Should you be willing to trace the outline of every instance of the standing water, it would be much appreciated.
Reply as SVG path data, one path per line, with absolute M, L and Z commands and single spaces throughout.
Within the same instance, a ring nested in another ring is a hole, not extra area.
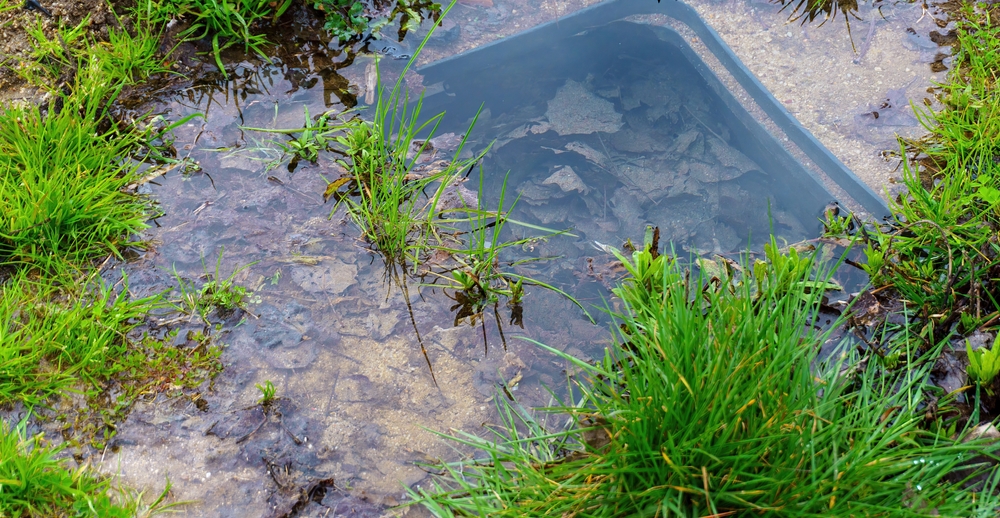
M 238 67 L 231 80 L 196 85 L 164 102 L 163 111 L 172 121 L 196 112 L 206 116 L 175 131 L 178 151 L 199 162 L 200 172 L 170 172 L 150 188 L 164 214 L 149 233 L 154 245 L 141 261 L 127 266 L 134 291 L 155 291 L 173 284 L 173 273 L 194 280 L 220 258 L 223 277 L 241 268 L 235 279 L 255 292 L 248 314 L 234 316 L 214 334 L 225 347 L 225 369 L 201 395 L 140 401 L 113 441 L 104 465 L 137 486 L 160 487 L 169 475 L 176 498 L 198 500 L 188 510 L 198 516 L 375 516 L 403 499 L 404 489 L 429 481 L 420 463 L 458 455 L 432 432 L 460 429 L 481 434 L 494 419 L 492 398 L 513 395 L 526 407 L 550 405 L 549 389 L 564 386 L 568 366 L 516 336 L 526 336 L 582 358 L 595 357 L 609 342 L 607 321 L 597 326 L 566 297 L 534 286 L 525 299 L 523 326 L 505 328 L 505 348 L 494 327 L 475 327 L 456 319 L 448 293 L 410 283 L 411 302 L 386 279 L 384 264 L 366 248 L 346 214 L 322 200 L 327 182 L 337 177 L 333 154 L 323 154 L 316 164 L 272 167 L 280 154 L 265 134 L 244 128 L 302 128 L 304 114 L 346 109 L 364 98 L 367 59 L 340 70 L 319 46 L 297 67 L 290 55 L 272 65 Z M 816 236 L 823 208 L 833 198 L 746 113 L 672 30 L 615 21 L 548 42 L 545 47 L 511 50 L 502 62 L 482 62 L 470 69 L 466 58 L 423 68 L 411 83 L 425 89 L 424 114 L 448 113 L 439 134 L 462 134 L 479 111 L 467 152 L 491 148 L 482 164 L 484 205 L 494 207 L 503 183 L 519 197 L 511 218 L 534 226 L 570 231 L 524 247 L 507 259 L 552 258 L 519 267 L 519 272 L 567 291 L 595 315 L 612 302 L 608 288 L 622 271 L 604 247 L 641 239 L 647 225 L 657 226 L 680 255 L 735 255 L 748 246 L 758 249 L 771 232 L 789 243 Z M 267 381 L 276 387 L 278 400 L 266 407 L 256 404 Z M 439 384 L 433 382 L 413 328 L 419 330 Z M 511 226 L 509 239 L 540 234 L 530 226 Z M 439 139 L 444 152 L 454 144 Z

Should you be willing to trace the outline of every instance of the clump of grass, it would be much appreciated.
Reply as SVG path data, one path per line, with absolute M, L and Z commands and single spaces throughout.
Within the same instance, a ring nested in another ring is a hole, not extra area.
M 1000 348 L 998 345 L 999 340 L 995 340 L 991 348 L 983 348 L 973 351 L 967 340 L 966 347 L 969 363 L 967 370 L 969 379 L 978 386 L 985 386 L 988 392 L 992 397 L 993 393 L 991 386 L 1000 372 Z
M 256 264 L 256 262 L 250 263 L 236 267 L 230 275 L 224 278 L 221 274 L 221 266 L 224 249 L 220 249 L 214 273 L 206 272 L 208 279 L 199 290 L 199 300 L 197 305 L 203 314 L 216 309 L 226 312 L 230 312 L 239 309 L 246 310 L 252 292 L 236 282 L 236 276 L 247 269 Z
M 119 254 L 123 247 L 129 246 L 128 237 L 145 228 L 149 213 L 144 200 L 123 190 L 134 178 L 139 165 L 128 160 L 128 153 L 141 143 L 141 134 L 108 123 L 106 99 L 114 97 L 116 90 L 108 90 L 87 81 L 78 83 L 79 95 L 59 96 L 63 109 L 44 111 L 36 105 L 6 106 L 0 113 L 0 262 L 48 270 L 64 264 L 82 265 L 89 258 L 109 252 Z
M 31 60 L 21 64 L 17 72 L 30 83 L 56 94 L 63 93 L 64 82 L 73 83 L 74 75 L 84 71 L 94 76 L 97 81 L 110 91 L 117 83 L 132 84 L 156 74 L 171 72 L 166 62 L 172 49 L 161 56 L 160 47 L 162 30 L 156 30 L 144 11 L 133 8 L 132 13 L 134 19 L 131 31 L 125 29 L 122 18 L 116 13 L 111 12 L 117 21 L 117 28 L 109 28 L 107 42 L 86 36 L 90 22 L 89 14 L 75 26 L 60 25 L 55 31 L 55 38 L 46 38 L 43 22 L 39 19 L 34 26 L 27 27 L 26 31 L 32 42 Z
M 1000 373 L 1000 339 L 996 339 L 990 348 L 983 348 L 973 351 L 967 339 L 966 342 L 966 350 L 968 363 L 966 370 L 969 382 L 975 387 L 972 415 L 970 417 L 970 422 L 978 423 L 981 409 L 985 408 L 989 411 L 995 409 L 997 402 L 997 377 Z
M 481 159 L 485 150 L 469 158 L 459 158 L 466 142 L 464 137 L 452 159 L 420 164 L 420 159 L 444 114 L 438 114 L 421 123 L 422 97 L 411 103 L 404 85 L 404 71 L 389 92 L 379 89 L 371 121 L 358 116 L 345 120 L 337 129 L 342 133 L 334 138 L 334 146 L 345 158 L 337 161 L 346 173 L 330 182 L 326 195 L 337 199 L 337 207 L 343 204 L 372 247 L 386 259 L 387 264 L 413 267 L 420 262 L 420 255 L 433 246 L 439 213 L 438 204 L 448 189 L 460 183 L 463 174 L 471 170 Z
M 136 506 L 126 507 L 114 501 L 110 481 L 100 478 L 83 469 L 70 469 L 57 456 L 59 450 L 46 447 L 40 437 L 28 438 L 22 423 L 12 430 L 5 420 L 0 425 L 0 480 L 4 481 L 0 489 L 0 509 L 7 516 L 59 516 L 68 511 L 78 516 L 135 516 Z
M 87 516 L 133 518 L 161 514 L 186 503 L 166 503 L 165 500 L 171 488 L 169 481 L 163 491 L 152 502 L 147 502 L 144 494 L 113 485 L 109 478 L 92 473 L 86 466 L 75 469 L 61 456 L 62 448 L 48 446 L 42 436 L 28 437 L 24 420 L 13 427 L 3 420 L 0 425 L 0 477 L 3 483 L 0 487 L 0 510 L 6 516 Z
M 307 105 L 304 109 L 304 124 L 303 128 L 274 129 L 251 127 L 240 127 L 245 130 L 287 135 L 291 138 L 286 141 L 269 140 L 271 144 L 276 145 L 284 155 L 291 156 L 291 160 L 288 169 L 293 170 L 299 160 L 305 160 L 314 163 L 318 160 L 319 153 L 328 150 L 330 142 L 334 139 L 334 133 L 338 131 L 338 127 L 329 124 L 330 113 L 324 113 L 314 120 L 310 117 Z M 275 166 L 276 162 L 270 162 L 268 168 Z M 330 194 L 325 194 L 324 199 L 329 198 Z
M 773 243 L 767 261 L 729 269 L 710 279 L 685 270 L 678 260 L 647 247 L 625 259 L 631 276 L 614 291 L 625 303 L 615 349 L 608 349 L 595 365 L 543 346 L 577 367 L 579 402 L 549 409 L 573 416 L 569 427 L 550 427 L 498 396 L 501 423 L 487 439 L 466 432 L 451 438 L 480 452 L 479 456 L 448 465 L 433 487 L 422 489 L 413 496 L 438 516 L 466 515 L 515 516 L 717 516 L 750 511 L 788 516 L 927 515 L 988 516 L 1000 502 L 994 494 L 1000 475 L 983 465 L 970 466 L 967 461 L 980 454 L 995 459 L 998 446 L 976 441 L 964 443 L 935 430 L 925 430 L 922 391 L 930 366 L 912 355 L 906 359 L 912 369 L 888 374 L 875 362 L 860 362 L 855 352 L 845 351 L 826 364 L 817 362 L 817 351 L 827 335 L 813 328 L 827 277 L 809 255 L 779 257 Z M 977 494 L 965 489 L 962 482 L 985 473 L 989 490 Z M 958 481 L 948 478 L 959 466 L 971 470 Z
M 189 25 L 180 35 L 183 39 L 192 40 L 208 39 L 212 47 L 211 54 L 221 72 L 227 74 L 221 58 L 221 52 L 235 44 L 242 44 L 245 53 L 254 52 L 267 60 L 262 48 L 269 43 L 265 36 L 257 32 L 259 24 L 269 19 L 276 20 L 291 6 L 292 0 L 284 0 L 277 2 L 265 0 L 142 0 L 136 10 L 153 24 L 164 24 L 173 19 L 185 20 Z
M 502 338 L 505 342 L 498 310 L 502 301 L 510 310 L 509 324 L 523 327 L 523 301 L 526 285 L 535 285 L 563 295 L 587 313 L 576 300 L 553 285 L 516 273 L 518 267 L 528 263 L 556 258 L 546 257 L 533 257 L 505 262 L 501 258 L 507 252 L 540 240 L 563 234 L 572 235 L 565 231 L 556 231 L 511 220 L 508 215 L 517 202 L 517 198 L 508 206 L 506 205 L 507 179 L 502 183 L 496 210 L 491 210 L 483 204 L 483 177 L 481 173 L 478 193 L 478 206 L 448 211 L 454 218 L 443 217 L 436 222 L 443 228 L 450 227 L 449 235 L 460 236 L 457 243 L 444 241 L 434 247 L 438 250 L 447 252 L 453 260 L 442 274 L 433 270 L 427 271 L 444 282 L 434 282 L 434 286 L 444 286 L 454 290 L 452 297 L 456 303 L 452 310 L 456 310 L 455 325 L 467 318 L 473 327 L 477 321 L 482 321 L 485 341 L 485 311 L 491 308 Z M 540 236 L 507 239 L 505 229 L 510 223 L 541 232 Z
M 176 311 L 187 317 L 197 317 L 207 325 L 209 312 L 218 311 L 230 313 L 238 309 L 247 310 L 252 292 L 244 286 L 237 283 L 236 276 L 257 262 L 236 267 L 229 276 L 224 278 L 221 274 L 221 265 L 224 248 L 219 254 L 214 273 L 206 270 L 202 276 L 207 279 L 199 288 L 193 282 L 185 281 L 175 269 L 174 274 L 177 285 L 176 289 L 178 296 L 169 299 L 168 304 Z
M 892 285 L 922 318 L 933 320 L 939 329 L 946 330 L 964 314 L 971 315 L 978 321 L 986 321 L 999 313 L 1000 303 L 994 296 L 1000 259 L 1000 241 L 996 238 L 1000 225 L 1000 168 L 994 143 L 1000 138 L 1000 102 L 995 77 L 1000 65 L 1000 55 L 995 50 L 1000 44 L 1000 29 L 991 25 L 988 18 L 982 22 L 971 21 L 976 17 L 970 7 L 965 10 L 966 19 L 958 26 L 959 50 L 949 82 L 942 86 L 945 108 L 938 113 L 918 112 L 929 135 L 919 140 L 901 143 L 914 156 L 903 161 L 903 177 L 908 191 L 890 204 L 896 216 L 892 228 L 872 227 L 865 232 L 867 268 L 877 286 Z
M 131 300 L 126 290 L 119 294 L 95 278 L 76 280 L 86 288 L 76 291 L 54 288 L 44 280 L 31 280 L 23 273 L 4 283 L 0 296 L 0 373 L 0 404 L 23 403 L 30 407 L 42 404 L 54 397 L 70 391 L 84 391 L 95 401 L 113 385 L 119 395 L 110 407 L 97 410 L 113 413 L 127 409 L 139 394 L 150 391 L 159 392 L 171 387 L 193 388 L 216 374 L 221 368 L 218 358 L 221 351 L 207 336 L 188 336 L 192 346 L 175 345 L 176 330 L 159 339 L 148 335 L 141 338 L 130 337 L 129 333 L 144 321 L 147 314 L 167 306 L 160 295 Z
M 276 389 L 270 380 L 266 380 L 264 384 L 255 384 L 255 386 L 261 394 L 261 396 L 258 400 L 258 404 L 265 406 L 271 405 L 276 400 Z
M 502 265 L 500 258 L 502 252 L 539 238 L 532 237 L 509 240 L 504 233 L 507 223 L 513 223 L 546 233 L 545 237 L 561 233 L 512 221 L 504 204 L 507 184 L 502 188 L 497 210 L 486 209 L 482 203 L 482 180 L 478 195 L 465 189 L 463 184 L 490 147 L 463 158 L 465 145 L 478 116 L 474 118 L 450 159 L 433 154 L 431 142 L 445 113 L 427 117 L 422 114 L 422 96 L 412 101 L 405 87 L 405 75 L 434 31 L 433 27 L 390 89 L 382 87 L 381 75 L 373 114 L 368 118 L 355 114 L 333 126 L 333 134 L 323 133 L 323 143 L 332 142 L 332 150 L 342 156 L 336 162 L 342 170 L 342 175 L 329 181 L 323 197 L 337 200 L 331 216 L 343 205 L 373 251 L 381 255 L 387 268 L 387 277 L 396 281 L 408 299 L 407 277 L 432 275 L 455 291 L 456 324 L 467 317 L 472 325 L 481 319 L 486 340 L 484 310 L 492 306 L 498 327 L 502 327 L 498 311 L 499 303 L 504 299 L 511 310 L 510 323 L 521 326 L 521 303 L 526 285 L 534 285 L 557 292 L 578 303 L 556 287 L 516 273 L 515 267 L 535 259 L 515 261 Z M 435 260 L 425 269 L 419 268 L 432 254 Z M 411 320 L 420 342 L 419 333 L 411 312 Z M 429 367 L 431 362 L 421 342 L 421 346 Z M 447 16 L 454 2 L 441 14 Z
M 26 27 L 26 32 L 31 41 L 30 61 L 22 63 L 17 72 L 30 83 L 52 91 L 57 91 L 55 83 L 65 73 L 75 69 L 79 64 L 79 50 L 86 44 L 86 29 L 89 24 L 89 15 L 83 18 L 77 26 L 68 26 L 61 24 L 56 29 L 56 37 L 52 39 L 47 38 L 45 34 L 45 26 L 42 20 L 37 19 L 35 24 Z
M 91 54 L 106 70 L 104 74 L 107 77 L 122 77 L 127 84 L 133 84 L 156 74 L 171 72 L 167 62 L 173 49 L 168 50 L 164 55 L 160 56 L 160 44 L 162 37 L 162 29 L 154 29 L 155 25 L 146 17 L 144 12 L 138 9 L 133 9 L 133 29 L 131 33 L 124 28 L 122 19 L 114 12 L 119 28 L 108 28 L 108 42 L 90 42 Z
M 85 290 L 83 294 L 61 304 L 51 301 L 59 294 L 48 285 L 30 282 L 23 274 L 6 282 L 0 295 L 0 314 L 3 318 L 0 330 L 0 363 L 3 373 L 0 383 L 0 403 L 22 402 L 33 406 L 83 381 L 94 388 L 114 374 L 114 359 L 123 357 L 126 350 L 125 334 L 133 328 L 138 319 L 154 306 L 156 298 L 130 300 L 124 296 L 117 296 L 108 288 Z

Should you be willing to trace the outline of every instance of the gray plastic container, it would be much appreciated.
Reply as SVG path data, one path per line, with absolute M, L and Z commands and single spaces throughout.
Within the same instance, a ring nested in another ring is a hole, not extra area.
M 476 92 L 488 91 L 509 69 L 519 67 L 544 67 L 563 58 L 558 42 L 578 39 L 585 46 L 586 31 L 633 15 L 662 14 L 680 22 L 692 31 L 770 119 L 815 165 L 830 180 L 855 202 L 847 205 L 859 206 L 877 218 L 888 216 L 890 212 L 884 200 L 865 184 L 792 116 L 742 63 L 714 30 L 707 25 L 690 6 L 676 0 L 609 0 L 513 36 L 423 67 L 418 70 L 425 78 L 424 84 L 443 82 L 446 92 L 455 96 L 447 103 L 429 102 L 429 110 L 442 106 L 452 115 L 467 116 L 483 103 L 492 110 L 496 100 L 475 96 Z M 760 147 L 767 153 L 781 156 L 781 160 L 789 167 L 811 176 L 769 133 L 746 112 L 696 54 L 673 30 L 658 27 L 661 36 L 672 40 L 721 98 L 754 134 L 767 134 L 758 138 Z M 594 49 L 590 63 L 598 62 L 603 58 L 601 49 Z M 828 193 L 818 178 L 813 177 L 810 181 Z M 623 41 L 620 45 L 627 48 L 629 42 Z
M 492 142 L 494 146 L 484 163 L 486 193 L 496 193 L 506 180 L 508 200 L 520 196 L 514 219 L 554 229 L 570 228 L 580 238 L 573 247 L 552 252 L 570 259 L 584 259 L 594 242 L 618 245 L 626 238 L 639 239 L 646 224 L 658 227 L 677 252 L 734 254 L 749 248 L 759 250 L 772 234 L 785 243 L 815 238 L 821 233 L 823 210 L 832 200 L 877 218 L 890 214 L 886 204 L 791 116 L 687 5 L 671 0 L 611 0 L 517 35 L 417 69 L 426 88 L 423 114 L 447 113 L 438 132 L 465 132 L 472 117 L 481 113 L 468 147 L 477 150 Z M 717 58 L 716 69 L 723 67 L 756 105 L 754 118 L 677 30 L 700 41 Z M 783 133 L 784 144 L 768 131 L 758 118 Z M 656 20 L 633 16 L 653 13 L 669 16 Z M 794 156 L 803 157 L 813 164 L 810 169 Z M 494 207 L 496 199 L 486 199 L 485 207 Z

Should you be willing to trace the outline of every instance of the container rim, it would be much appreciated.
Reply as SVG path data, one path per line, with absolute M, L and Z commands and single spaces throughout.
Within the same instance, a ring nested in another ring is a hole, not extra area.
M 545 38 L 574 35 L 588 28 L 636 15 L 662 14 L 671 17 L 691 29 L 708 49 L 770 119 L 826 176 L 872 216 L 882 219 L 892 216 L 887 202 L 864 182 L 828 149 L 785 108 L 741 61 L 715 30 L 708 26 L 692 7 L 678 0 L 667 0 L 654 3 L 650 0 L 608 0 L 580 10 L 567 16 L 541 24 L 516 34 L 419 67 L 418 72 L 469 56 L 478 56 L 486 63 L 491 59 L 502 59 L 503 50 L 498 47 L 514 37 L 529 45 L 533 40 L 541 43 Z

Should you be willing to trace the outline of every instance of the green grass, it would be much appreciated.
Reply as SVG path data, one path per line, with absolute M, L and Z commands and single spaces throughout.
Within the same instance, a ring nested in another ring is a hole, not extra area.
M 0 233 L 0 264 L 24 266 L 48 271 L 85 264 L 88 259 L 108 253 L 119 254 L 124 247 L 129 246 L 128 238 L 145 228 L 150 213 L 144 200 L 123 190 L 135 180 L 139 164 L 129 160 L 128 153 L 141 144 L 141 133 L 108 122 L 104 99 L 114 98 L 116 92 L 79 82 L 77 95 L 60 97 L 63 107 L 58 113 L 32 105 L 6 106 L 0 114 Z
M 480 170 L 477 206 L 465 206 L 440 214 L 435 223 L 438 235 L 447 235 L 452 238 L 439 240 L 433 249 L 449 253 L 451 260 L 441 273 L 432 268 L 421 271 L 436 278 L 430 286 L 450 288 L 454 292 L 451 296 L 456 303 L 452 309 L 457 310 L 455 324 L 467 318 L 472 326 L 479 320 L 485 326 L 487 310 L 491 310 L 502 337 L 505 341 L 498 309 L 502 301 L 510 311 L 509 323 L 523 327 L 522 306 L 526 286 L 538 286 L 562 295 L 575 304 L 586 314 L 586 310 L 574 298 L 551 284 L 517 273 L 519 267 L 533 262 L 558 259 L 558 257 L 531 257 L 515 259 L 517 250 L 538 241 L 564 234 L 574 236 L 567 231 L 557 231 L 512 220 L 508 217 L 519 197 L 507 205 L 508 184 L 506 176 L 501 185 L 496 210 L 485 207 L 484 176 Z M 509 224 L 539 233 L 530 237 L 510 238 Z
M 0 294 L 0 370 L 0 404 L 23 402 L 31 406 L 44 402 L 51 396 L 75 387 L 82 381 L 92 390 L 113 375 L 127 350 L 126 334 L 144 314 L 155 306 L 156 298 L 130 300 L 125 296 L 117 296 L 108 288 L 86 289 L 72 299 L 59 304 L 58 299 L 67 296 L 42 281 L 30 281 L 22 274 L 5 283 Z
M 958 51 L 947 81 L 939 87 L 943 109 L 934 113 L 923 107 L 914 107 L 929 135 L 917 140 L 901 140 L 902 170 L 907 192 L 890 201 L 895 217 L 888 225 L 869 225 L 853 230 L 853 237 L 862 244 L 865 258 L 862 265 L 871 278 L 872 290 L 901 301 L 913 318 L 907 322 L 908 346 L 922 351 L 945 339 L 955 341 L 979 331 L 994 333 L 1000 314 L 1000 164 L 1000 89 L 997 84 L 1000 68 L 1000 27 L 994 26 L 996 8 L 964 6 L 957 14 Z M 977 389 L 964 394 L 970 407 L 963 414 L 975 424 L 982 416 L 991 419 L 1000 414 L 1000 401 L 995 396 L 993 353 L 982 350 L 969 356 L 967 385 Z M 842 236 L 852 233 L 842 220 L 829 221 L 828 232 Z M 899 352 L 886 349 L 886 354 L 895 355 Z M 886 334 L 875 327 L 874 334 Z
M 160 56 L 160 45 L 163 34 L 162 28 L 154 29 L 155 25 L 146 17 L 144 12 L 137 8 L 132 10 L 134 28 L 131 34 L 122 27 L 122 18 L 113 13 L 118 23 L 118 28 L 109 27 L 108 32 L 108 40 L 104 42 L 90 42 L 91 58 L 97 60 L 105 70 L 104 77 L 122 77 L 127 84 L 134 84 L 147 79 L 152 75 L 171 72 L 166 63 L 173 49 Z
M 386 267 L 386 278 L 395 282 L 409 299 L 406 279 L 434 277 L 433 286 L 449 288 L 457 311 L 456 324 L 467 318 L 471 325 L 482 322 L 486 340 L 485 310 L 491 309 L 504 342 L 499 306 L 502 301 L 510 308 L 510 324 L 521 325 L 521 304 L 527 286 L 537 286 L 560 294 L 581 305 L 556 287 L 516 272 L 519 266 L 542 258 L 503 260 L 504 253 L 536 240 L 564 233 L 516 222 L 508 217 L 510 207 L 505 205 L 507 189 L 505 182 L 495 211 L 484 206 L 481 175 L 478 194 L 465 189 L 464 183 L 489 150 L 489 146 L 463 159 L 466 140 L 479 117 L 474 117 L 456 150 L 448 156 L 437 155 L 430 143 L 446 113 L 427 116 L 422 113 L 423 97 L 411 99 L 403 78 L 433 33 L 433 27 L 389 89 L 385 87 L 379 75 L 376 101 L 367 113 L 348 112 L 337 123 L 330 123 L 325 116 L 303 128 L 291 130 L 264 130 L 302 134 L 296 139 L 314 143 L 310 149 L 329 149 L 339 156 L 340 176 L 329 180 L 323 198 L 337 200 L 330 217 L 343 206 L 372 251 L 380 255 Z M 543 235 L 512 238 L 507 224 L 517 225 Z M 411 312 L 411 321 L 433 377 L 433 370 Z M 452 2 L 440 15 L 445 17 L 456 2 Z
M 338 200 L 335 209 L 343 204 L 366 240 L 389 264 L 412 268 L 419 264 L 421 255 L 434 246 L 438 233 L 439 202 L 450 187 L 454 187 L 484 156 L 485 150 L 468 158 L 459 158 L 466 143 L 464 137 L 451 159 L 422 164 L 418 161 L 429 148 L 427 143 L 434 135 L 444 115 L 440 113 L 421 122 L 422 96 L 412 102 L 403 82 L 405 74 L 428 39 L 424 39 L 390 91 L 382 87 L 381 76 L 373 113 L 367 118 L 355 114 L 334 127 L 340 134 L 333 137 L 333 147 L 343 158 L 336 161 L 345 170 L 343 175 L 330 181 L 325 196 Z
M 253 266 L 256 262 L 236 267 L 230 275 L 224 278 L 221 274 L 221 265 L 224 249 L 220 249 L 214 273 L 206 268 L 202 277 L 206 279 L 199 288 L 194 282 L 185 280 L 174 270 L 174 277 L 177 284 L 175 288 L 176 296 L 172 297 L 168 303 L 175 312 L 181 315 L 178 320 L 190 319 L 195 316 L 206 325 L 210 325 L 209 316 L 214 310 L 226 316 L 238 309 L 247 310 L 253 293 L 245 287 L 236 282 L 235 277 L 248 268 Z
M 290 156 L 289 169 L 293 171 L 299 160 L 304 160 L 314 163 L 318 160 L 319 153 L 328 150 L 334 135 L 340 128 L 329 123 L 331 113 L 323 113 L 315 120 L 310 116 L 308 107 L 304 107 L 304 124 L 302 128 L 283 128 L 275 129 L 241 126 L 241 129 L 253 131 L 285 135 L 290 137 L 288 141 L 268 140 L 264 143 L 277 147 L 283 156 L 268 163 L 268 170 L 276 167 L 285 156 Z M 264 146 L 257 146 L 253 151 L 261 151 L 270 156 L 271 148 Z M 330 194 L 325 194 L 324 199 L 328 198 Z M 275 106 L 275 115 L 277 115 L 277 106 Z
M 165 504 L 165 499 L 170 490 L 170 483 L 158 497 L 148 502 L 144 495 L 113 484 L 109 478 L 92 474 L 86 466 L 74 469 L 61 455 L 62 449 L 47 446 L 41 436 L 27 437 L 23 421 L 13 428 L 7 422 L 0 422 L 0 512 L 4 516 L 84 516 L 134 518 L 154 515 L 169 511 L 183 503 Z
M 85 34 L 86 20 L 76 27 L 60 26 L 56 38 L 46 39 L 40 25 L 29 29 L 34 54 L 17 70 L 26 80 L 51 93 L 49 102 L 41 106 L 19 104 L 0 107 L 0 268 L 4 279 L 0 289 L 0 405 L 23 404 L 30 410 L 58 405 L 60 412 L 44 412 L 36 419 L 55 419 L 64 424 L 63 446 L 78 449 L 84 443 L 102 449 L 136 398 L 143 394 L 191 391 L 221 370 L 220 351 L 208 328 L 179 340 L 177 331 L 138 334 L 151 312 L 164 313 L 177 304 L 160 295 L 136 299 L 129 295 L 126 277 L 117 289 L 103 281 L 96 267 L 140 242 L 133 241 L 153 213 L 146 199 L 134 193 L 143 159 L 158 157 L 156 141 L 163 134 L 130 121 L 117 120 L 110 114 L 124 87 L 166 70 L 159 52 L 159 36 L 140 15 L 133 29 L 110 28 L 108 42 L 91 41 Z M 97 475 L 86 466 L 73 468 L 64 459 L 68 453 L 48 447 L 42 437 L 27 438 L 22 425 L 13 430 L 6 421 L 0 430 L 0 516 L 145 516 L 167 510 L 166 491 L 153 501 Z M 234 303 L 236 290 L 222 279 L 202 294 L 215 305 Z
M 133 300 L 103 285 L 93 271 L 94 261 L 120 255 L 126 247 L 142 245 L 132 239 L 147 226 L 146 222 L 153 213 L 145 199 L 132 191 L 142 164 L 133 155 L 148 149 L 157 132 L 114 120 L 108 112 L 125 85 L 155 71 L 154 49 L 159 45 L 142 18 L 134 37 L 112 28 L 110 44 L 91 44 L 84 39 L 82 27 L 60 28 L 59 37 L 51 41 L 36 33 L 36 61 L 74 69 L 68 93 L 57 89 L 48 106 L 16 104 L 0 108 L 0 266 L 8 273 L 0 298 L 0 403 L 22 402 L 33 407 L 71 389 L 94 395 L 106 389 L 108 383 L 129 378 L 136 391 L 123 388 L 124 400 L 130 402 L 145 384 L 144 374 L 171 370 L 179 372 L 193 362 L 201 370 L 212 355 L 207 350 L 194 353 L 197 357 L 158 349 L 170 368 L 149 357 L 146 365 L 135 359 L 150 352 L 150 341 L 129 340 L 126 335 L 151 312 L 169 305 L 160 296 Z M 219 284 L 206 287 L 203 294 L 214 305 L 233 304 L 231 280 L 219 280 Z M 43 80 L 50 75 L 37 67 L 25 77 Z
M 31 84 L 56 94 L 60 94 L 61 82 L 65 80 L 73 81 L 74 75 L 81 74 L 96 76 L 88 79 L 102 85 L 110 92 L 119 84 L 134 84 L 155 74 L 171 72 L 165 63 L 173 49 L 161 56 L 160 47 L 163 30 L 157 30 L 144 11 L 135 8 L 131 12 L 134 21 L 132 31 L 124 29 L 122 17 L 112 11 L 118 27 L 109 27 L 106 42 L 86 35 L 90 22 L 89 14 L 75 26 L 58 25 L 55 38 L 50 39 L 45 36 L 45 24 L 39 18 L 35 25 L 26 27 L 26 31 L 31 41 L 30 61 L 22 63 L 17 72 Z
M 0 481 L 0 512 L 5 516 L 57 516 L 70 510 L 76 516 L 134 516 L 134 510 L 115 503 L 110 496 L 111 487 L 108 480 L 96 477 L 85 470 L 71 470 L 56 455 L 59 451 L 48 448 L 41 442 L 40 437 L 27 438 L 22 426 L 12 430 L 6 422 L 0 422 Z
M 999 501 L 992 493 L 1000 479 L 995 470 L 988 470 L 988 491 L 978 495 L 963 487 L 962 480 L 981 468 L 1000 446 L 977 441 L 964 443 L 939 429 L 924 429 L 924 381 L 932 364 L 909 350 L 908 369 L 888 373 L 874 361 L 865 363 L 849 350 L 820 363 L 816 354 L 826 335 L 811 327 L 827 281 L 810 256 L 779 255 L 772 245 L 766 261 L 746 262 L 711 279 L 687 272 L 675 258 L 641 250 L 625 261 L 631 274 L 615 291 L 625 305 L 615 343 L 595 365 L 542 346 L 575 366 L 579 401 L 547 410 L 573 416 L 567 428 L 561 415 L 542 421 L 497 395 L 502 423 L 487 439 L 465 432 L 451 438 L 480 452 L 476 457 L 447 465 L 434 486 L 413 495 L 437 516 L 717 516 L 750 511 L 781 516 L 991 516 Z M 959 466 L 971 471 L 949 480 Z
M 276 398 L 276 389 L 270 380 L 266 380 L 264 384 L 254 384 L 261 394 L 261 396 L 258 400 L 258 404 L 265 406 L 272 405 Z
M 221 52 L 234 45 L 242 45 L 244 52 L 253 52 L 266 59 L 263 48 L 269 43 L 264 35 L 259 33 L 260 26 L 267 20 L 276 20 L 291 6 L 292 0 L 283 0 L 276 2 L 269 0 L 140 0 L 136 12 L 143 16 L 154 26 L 163 25 L 173 19 L 178 19 L 190 24 L 180 35 L 185 40 L 208 40 L 212 46 L 211 54 L 221 72 L 227 74 L 221 58 Z
M 1000 71 L 1000 28 L 994 27 L 988 17 L 975 22 L 977 15 L 968 7 L 959 28 L 959 51 L 947 83 L 942 85 L 944 109 L 935 113 L 917 108 L 929 135 L 919 140 L 902 142 L 907 156 L 902 165 L 907 192 L 891 202 L 896 217 L 891 227 L 873 228 L 862 234 L 866 245 L 867 268 L 876 286 L 892 286 L 923 320 L 933 321 L 939 329 L 946 330 L 959 321 L 963 322 L 960 332 L 967 333 L 999 314 L 1000 304 L 996 297 L 1000 246 L 996 236 L 1000 226 L 1000 166 L 995 142 L 1000 138 L 1000 92 L 997 87 L 997 75 Z

